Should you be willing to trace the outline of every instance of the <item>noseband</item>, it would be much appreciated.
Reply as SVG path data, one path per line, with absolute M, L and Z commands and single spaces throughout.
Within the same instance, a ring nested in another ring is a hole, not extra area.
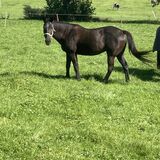
M 55 32 L 57 31 L 53 28 L 51 35 L 50 33 L 44 33 L 44 35 L 48 35 L 51 39 L 53 37 L 54 33 Z
M 53 34 L 53 31 L 50 35 L 50 33 L 44 33 L 44 35 L 47 35 L 52 38 Z

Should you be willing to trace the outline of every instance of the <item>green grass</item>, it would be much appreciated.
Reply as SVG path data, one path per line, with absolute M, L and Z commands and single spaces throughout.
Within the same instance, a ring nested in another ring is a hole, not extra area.
M 144 21 L 148 20 L 151 21 L 155 20 L 159 20 L 160 15 L 159 6 L 152 8 L 149 0 L 144 0 L 138 1 L 140 0 L 134 0 L 130 1 L 126 0 L 117 1 L 120 5 L 120 9 L 118 10 L 114 10 L 113 11 L 112 6 L 115 1 L 109 0 L 108 1 L 104 0 L 99 1 L 97 0 L 93 0 L 93 6 L 96 7 L 95 15 L 93 16 L 97 16 L 101 18 L 107 18 L 110 20 L 118 20 L 122 21 L 131 20 L 133 21 L 138 20 Z M 2 16 L 4 17 L 6 13 L 10 15 L 10 19 L 14 19 L 23 18 L 23 9 L 24 5 L 30 5 L 34 8 L 42 8 L 46 6 L 46 1 L 44 0 L 39 1 L 35 0 L 26 0 L 28 1 L 23 0 L 19 1 L 20 0 L 0 0 L 2 1 L 2 5 L 0 9 L 0 15 L 4 15 Z M 153 15 L 152 11 L 154 11 L 157 18 L 155 19 L 154 15 Z
M 24 0 L 0 0 L 2 1 L 1 4 L 2 2 L 0 9 L 0 16 L 2 15 L 4 17 L 6 13 L 10 15 L 10 19 L 16 19 L 23 18 L 23 9 L 25 5 L 30 5 L 34 8 L 44 8 L 42 7 L 46 6 L 46 1 L 44 0 L 36 1 L 38 0 L 26 0 L 28 1 Z
M 43 23 L 41 21 L 19 20 L 16 17 L 22 17 L 22 10 L 23 2 L 28 3 L 31 1 L 17 1 L 17 5 L 12 8 L 15 16 L 11 20 L 7 20 L 7 26 L 4 28 L 4 20 L 0 20 L 0 121 L 0 159 L 10 160 L 15 159 L 32 159 L 73 160 L 95 160 L 122 159 L 127 160 L 136 159 L 142 159 L 155 160 L 160 159 L 160 147 L 159 143 L 160 139 L 160 111 L 159 107 L 160 101 L 160 89 L 159 85 L 160 79 L 160 71 L 156 69 L 156 63 L 150 66 L 143 64 L 131 55 L 126 48 L 125 56 L 129 65 L 131 81 L 128 83 L 125 82 L 122 68 L 116 59 L 115 65 L 115 69 L 111 76 L 108 84 L 101 83 L 107 69 L 105 53 L 93 57 L 79 56 L 80 71 L 82 79 L 78 82 L 75 78 L 73 67 L 71 67 L 71 79 L 64 78 L 65 72 L 65 54 L 57 42 L 53 40 L 51 46 L 47 47 L 44 42 L 42 27 Z M 122 28 L 131 32 L 134 38 L 138 50 L 151 49 L 154 39 L 156 29 L 159 25 L 149 24 L 136 24 L 88 22 L 76 22 L 83 26 L 90 28 L 112 25 Z M 42 2 L 33 1 L 32 6 L 43 6 Z M 155 61 L 157 55 L 153 52 L 149 57 Z M 103 4 L 97 8 L 97 12 L 103 14 L 102 10 Z M 2 3 L 10 4 L 14 2 L 8 0 Z M 100 2 L 94 1 L 95 4 Z M 139 19 L 138 15 L 135 16 Z
M 0 60 L 1 69 L 0 74 L 0 97 L 1 101 L 0 106 L 0 158 L 3 159 L 66 159 L 86 159 L 90 160 L 105 159 L 160 159 L 159 153 L 160 147 L 159 143 L 160 137 L 159 132 L 160 118 L 159 105 L 160 101 L 159 88 L 160 72 L 156 70 L 154 65 L 151 67 L 143 64 L 129 54 L 127 48 L 125 54 L 129 64 L 131 80 L 128 84 L 124 82 L 124 76 L 121 67 L 116 60 L 115 70 L 112 74 L 108 85 L 101 82 L 106 70 L 106 55 L 104 54 L 92 57 L 79 56 L 80 71 L 83 79 L 80 82 L 74 79 L 73 66 L 71 70 L 72 79 L 65 79 L 65 55 L 55 40 L 53 40 L 52 45 L 48 47 L 45 46 L 42 32 L 42 22 L 38 21 L 8 20 L 6 29 L 3 25 L 3 21 L 1 19 Z M 155 35 L 152 31 L 156 29 L 156 25 L 117 24 L 117 26 L 130 31 L 133 35 L 138 48 L 143 49 L 150 49 Z M 79 23 L 89 28 L 98 27 L 106 25 L 114 25 L 116 24 L 96 23 L 87 23 Z M 150 58 L 154 59 L 156 55 L 152 54 Z
M 159 20 L 159 16 L 160 14 L 159 10 L 159 6 L 154 7 L 151 7 L 150 1 L 144 0 L 138 1 L 140 0 L 130 0 L 132 1 L 126 0 L 116 1 L 117 2 L 120 4 L 120 9 L 118 10 L 114 10 L 113 11 L 112 6 L 115 1 L 113 1 L 109 0 L 110 1 L 103 0 L 99 1 L 97 0 L 93 0 L 93 4 L 96 8 L 96 14 L 97 16 L 107 18 L 107 17 L 111 20 L 132 20 L 130 21 L 139 20 L 151 20 L 149 21 L 155 20 L 154 16 L 152 12 L 153 11 L 154 11 L 156 15 L 158 20 Z

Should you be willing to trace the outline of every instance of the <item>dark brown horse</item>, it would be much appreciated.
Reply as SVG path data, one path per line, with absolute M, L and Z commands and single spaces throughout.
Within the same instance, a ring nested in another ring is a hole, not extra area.
M 104 79 L 104 83 L 108 82 L 109 77 L 114 67 L 114 60 L 116 56 L 118 60 L 121 64 L 123 68 L 125 75 L 125 80 L 129 82 L 129 72 L 127 63 L 124 57 L 124 51 L 127 43 L 128 41 L 129 50 L 135 57 L 144 62 L 150 62 L 142 56 L 148 53 L 148 51 L 143 51 L 139 52 L 136 48 L 131 34 L 127 31 L 122 30 L 118 28 L 111 26 L 93 29 L 87 29 L 79 25 L 75 24 L 71 24 L 59 22 L 51 22 L 47 20 L 43 22 L 45 23 L 44 24 L 43 28 L 45 40 L 46 45 L 49 45 L 51 41 L 52 36 L 53 37 L 61 44 L 62 50 L 66 52 L 66 77 L 70 77 L 70 73 L 69 73 L 71 61 L 73 64 L 77 79 L 80 80 L 80 76 L 78 63 L 77 54 L 84 55 L 88 55 L 90 56 L 99 54 L 105 51 L 107 52 L 108 58 L 108 71 L 105 76 Z

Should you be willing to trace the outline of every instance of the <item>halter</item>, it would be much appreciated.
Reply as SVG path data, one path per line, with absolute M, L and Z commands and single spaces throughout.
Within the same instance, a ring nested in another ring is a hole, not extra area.
M 54 32 L 55 32 L 57 31 L 53 28 L 51 35 L 50 33 L 44 33 L 44 35 L 47 35 L 51 37 L 52 38 L 54 34 Z

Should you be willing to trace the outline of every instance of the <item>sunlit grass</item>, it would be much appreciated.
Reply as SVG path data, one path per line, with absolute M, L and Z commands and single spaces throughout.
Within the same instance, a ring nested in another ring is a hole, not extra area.
M 0 158 L 5 159 L 91 159 L 156 159 L 160 158 L 159 152 L 160 148 L 159 143 L 160 138 L 159 136 L 160 114 L 159 116 L 160 91 L 159 86 L 160 74 L 155 67 L 155 63 L 152 67 L 143 64 L 129 54 L 127 48 L 125 54 L 129 65 L 131 80 L 128 84 L 124 80 L 124 76 L 120 64 L 116 61 L 115 66 L 115 70 L 112 74 L 108 84 L 103 84 L 102 80 L 107 68 L 106 61 L 106 53 L 92 57 L 79 56 L 80 71 L 82 78 L 80 82 L 75 79 L 73 68 L 71 68 L 71 79 L 64 78 L 65 72 L 65 54 L 57 42 L 53 40 L 51 46 L 45 47 L 42 31 L 42 21 L 36 21 L 12 20 L 7 21 L 7 27 L 3 27 L 3 21 L 1 20 L 0 33 L 1 31 L 0 45 L 0 64 L 1 68 L 0 75 L 0 137 Z M 86 27 L 91 28 L 109 25 L 114 25 L 130 31 L 134 36 L 135 42 L 139 49 L 151 49 L 154 37 L 154 33 L 151 31 L 156 29 L 156 25 L 119 24 L 107 23 L 87 23 L 81 22 L 80 24 Z M 155 55 L 153 53 L 150 58 L 155 59 Z
M 121 65 L 115 60 L 115 68 L 111 76 L 108 84 L 104 84 L 102 81 L 107 69 L 106 58 L 106 52 L 94 57 L 79 56 L 79 61 L 81 81 L 76 81 L 73 67 L 71 67 L 71 79 L 65 79 L 65 54 L 57 42 L 53 40 L 51 46 L 47 47 L 44 42 L 42 27 L 43 23 L 41 21 L 17 20 L 23 17 L 23 5 L 28 4 L 34 7 L 43 7 L 46 1 L 32 1 L 2 0 L 2 6 L 0 9 L 0 13 L 5 13 L 6 11 L 11 14 L 10 18 L 11 20 L 7 20 L 6 25 L 4 20 L 0 20 L 0 159 L 10 160 L 11 159 L 25 159 L 82 160 L 125 159 L 123 160 L 140 159 L 145 159 L 154 160 L 160 159 L 160 147 L 159 143 L 160 139 L 160 89 L 159 85 L 160 79 L 160 72 L 156 68 L 156 62 L 149 66 L 144 64 L 131 55 L 126 47 L 125 56 L 129 65 L 131 81 L 126 84 Z M 109 17 L 113 19 L 135 20 L 140 20 L 153 19 L 149 1 L 140 1 L 136 0 L 130 1 L 120 1 L 121 7 L 119 11 L 112 11 L 112 1 L 99 1 L 93 0 L 93 3 L 96 7 L 96 15 L 104 17 Z M 147 24 L 104 23 L 100 22 L 74 22 L 88 28 L 94 28 L 109 25 L 113 25 L 119 27 L 132 33 L 138 50 L 148 50 L 152 49 L 156 29 L 159 25 Z M 157 55 L 153 53 L 148 57 L 155 61 Z M 157 8 L 153 9 L 158 13 Z

